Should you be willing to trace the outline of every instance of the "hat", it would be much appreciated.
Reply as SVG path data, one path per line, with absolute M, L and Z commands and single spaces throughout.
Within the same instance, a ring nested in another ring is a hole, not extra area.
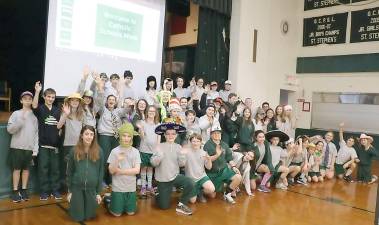
M 282 108 L 286 111 L 287 110 L 292 110 L 292 106 L 290 105 L 286 105 Z
M 372 143 L 373 142 L 373 138 L 372 137 L 367 135 L 363 133 L 362 133 L 359 138 L 359 140 L 363 139 L 367 139 L 369 143 Z
M 224 83 L 224 84 L 231 85 L 232 85 L 232 82 L 230 80 L 226 80 Z
M 212 86 L 216 85 L 217 86 L 218 85 L 216 81 L 212 81 L 210 84 L 210 86 Z
M 210 133 L 212 133 L 216 131 L 217 131 L 221 132 L 222 130 L 220 126 L 218 125 L 213 125 L 211 128 Z
M 129 77 L 133 78 L 133 75 L 131 71 L 129 70 L 125 70 L 124 73 L 124 78 Z
M 21 98 L 27 95 L 33 98 L 33 94 L 31 92 L 27 91 L 23 92 L 20 96 L 20 98 Z
M 285 133 L 279 130 L 274 130 L 267 132 L 265 135 L 266 139 L 269 140 L 274 137 L 278 137 L 280 140 L 280 142 L 285 142 L 289 140 L 290 139 L 288 135 Z
M 316 148 L 316 145 L 313 143 L 309 143 L 308 146 L 308 148 Z
M 83 99 L 79 93 L 75 92 L 76 93 L 73 93 L 68 96 L 64 99 L 64 103 L 66 103 L 71 99 L 79 99 L 81 103 L 82 101 L 83 103 Z
M 168 107 L 169 111 L 170 111 L 174 109 L 180 110 L 181 112 L 181 109 L 179 101 L 177 98 L 171 98 L 169 102 L 169 109 Z
M 178 133 L 182 133 L 186 132 L 186 128 L 183 126 L 177 123 L 176 122 L 173 118 L 165 118 L 162 123 L 158 125 L 155 129 L 155 133 L 159 135 L 163 134 L 168 130 L 174 130 Z
M 90 90 L 85 90 L 83 94 L 83 98 L 84 96 L 93 98 L 94 93 Z
M 223 101 L 221 97 L 218 97 L 214 99 L 213 102 L 216 103 L 216 102 L 222 105 L 223 103 Z
M 139 135 L 138 132 L 135 131 L 133 126 L 132 124 L 127 122 L 128 123 L 124 123 L 118 130 L 119 136 L 122 136 L 120 135 L 127 133 L 131 136 L 137 136 Z
M 118 74 L 112 74 L 110 77 L 111 80 L 115 78 L 117 79 L 121 79 L 120 78 Z

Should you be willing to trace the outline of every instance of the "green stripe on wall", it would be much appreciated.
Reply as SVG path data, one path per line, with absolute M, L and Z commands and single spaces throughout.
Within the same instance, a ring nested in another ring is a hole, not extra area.
M 379 72 L 379 53 L 373 53 L 369 54 L 362 54 L 346 55 L 330 56 L 308 57 L 297 57 L 297 66 L 296 71 L 298 74 L 307 73 L 337 73 L 360 72 Z

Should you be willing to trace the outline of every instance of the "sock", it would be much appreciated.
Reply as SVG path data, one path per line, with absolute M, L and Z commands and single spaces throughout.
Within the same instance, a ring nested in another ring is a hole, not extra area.
M 270 173 L 265 173 L 262 180 L 260 185 L 261 185 L 265 186 L 269 179 L 270 179 L 271 175 Z
M 352 174 L 352 170 L 350 169 L 348 169 L 345 175 L 346 176 L 348 176 Z
M 141 184 L 142 188 L 145 188 L 147 183 L 146 176 L 146 170 L 141 170 Z
M 147 174 L 147 186 L 148 188 L 152 188 L 152 181 L 153 175 L 153 171 L 151 170 L 149 171 L 148 169 Z

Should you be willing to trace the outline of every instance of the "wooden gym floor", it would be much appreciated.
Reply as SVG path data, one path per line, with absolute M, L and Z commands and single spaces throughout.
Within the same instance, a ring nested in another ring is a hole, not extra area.
M 239 194 L 236 205 L 230 205 L 223 201 L 220 197 L 210 200 L 205 204 L 198 203 L 190 207 L 195 211 L 193 216 L 182 216 L 175 213 L 175 204 L 173 200 L 171 209 L 163 211 L 154 207 L 152 199 L 138 200 L 138 213 L 134 216 L 123 216 L 116 218 L 109 215 L 101 205 L 98 210 L 98 215 L 96 219 L 80 224 L 119 225 L 123 224 L 134 225 L 148 225 L 152 224 L 167 225 L 181 224 L 186 225 L 221 225 L 225 224 L 237 225 L 264 224 L 275 225 L 279 224 L 288 225 L 295 225 L 302 224 L 317 225 L 321 224 L 326 225 L 365 225 L 374 223 L 377 188 L 378 184 L 369 185 L 354 183 L 348 184 L 340 180 L 333 180 L 318 184 L 314 184 L 307 186 L 296 186 L 287 191 L 273 190 L 271 194 L 257 193 L 253 197 L 249 197 L 244 194 Z M 40 202 L 37 196 L 32 196 L 31 201 L 20 203 L 13 203 L 8 199 L 0 200 L 0 225 L 7 225 L 36 225 L 53 224 L 57 225 L 66 224 L 79 224 L 71 221 L 66 212 L 68 205 L 66 201 L 60 201 L 50 200 L 46 202 Z M 376 175 L 379 171 L 379 162 L 375 162 L 374 171 Z

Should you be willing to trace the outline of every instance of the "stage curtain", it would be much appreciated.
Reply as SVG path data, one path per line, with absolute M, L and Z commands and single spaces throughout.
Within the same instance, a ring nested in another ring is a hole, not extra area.
M 192 1 L 196 4 L 199 4 L 200 7 L 207 8 L 222 14 L 224 14 L 230 17 L 232 9 L 232 0 L 194 0 Z
M 195 76 L 201 76 L 208 82 L 215 80 L 220 83 L 224 82 L 228 78 L 229 56 L 229 45 L 230 17 L 207 8 L 200 7 L 199 15 L 198 36 L 195 57 Z

